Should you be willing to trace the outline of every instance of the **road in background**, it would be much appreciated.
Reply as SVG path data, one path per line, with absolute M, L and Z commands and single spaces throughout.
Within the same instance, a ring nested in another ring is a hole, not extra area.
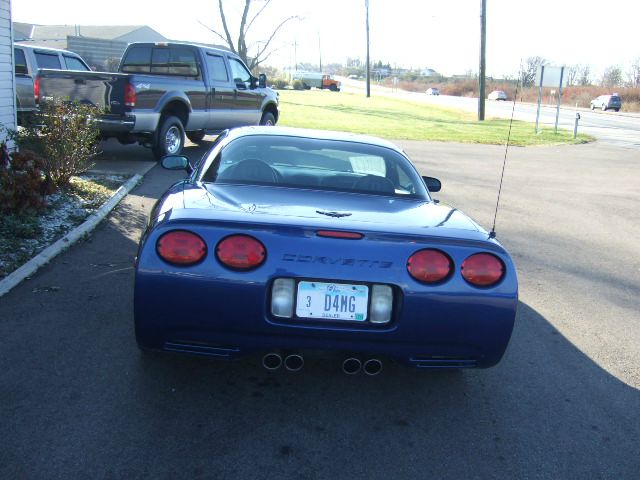
M 640 114 L 617 113 L 612 111 L 603 112 L 598 110 L 592 111 L 584 108 L 576 109 L 561 107 L 559 119 L 559 127 L 573 131 L 576 112 L 580 113 L 579 132 L 591 135 L 604 143 L 624 147 L 640 149 Z M 409 100 L 422 103 L 458 109 L 477 113 L 478 105 L 478 98 L 471 98 L 441 95 L 437 96 L 430 96 L 422 92 L 413 92 L 372 85 L 372 95 L 378 95 Z M 486 100 L 486 117 L 512 118 L 513 101 L 494 101 Z M 514 119 L 535 123 L 537 105 L 526 103 L 515 103 Z M 555 123 L 556 107 L 544 106 L 541 109 L 540 126 L 553 127 Z M 341 78 L 343 91 L 364 93 L 364 82 Z

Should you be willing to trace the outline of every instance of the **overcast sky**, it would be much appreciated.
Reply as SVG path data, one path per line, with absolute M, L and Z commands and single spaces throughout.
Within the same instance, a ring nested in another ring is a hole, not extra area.
M 600 75 L 606 66 L 617 64 L 626 72 L 632 61 L 640 56 L 638 36 L 640 0 L 539 0 L 535 1 L 509 0 L 487 0 L 487 74 L 494 76 L 517 73 L 521 60 L 529 56 L 542 56 L 557 64 L 591 64 L 595 75 Z M 446 74 L 460 74 L 469 70 L 478 71 L 480 16 L 480 0 L 370 0 L 371 59 L 404 67 L 431 68 Z M 279 21 L 291 15 L 299 15 L 303 20 L 290 22 L 273 41 L 277 50 L 268 62 L 280 68 L 293 63 L 295 41 L 298 62 L 318 63 L 320 50 L 323 63 L 336 62 L 344 63 L 347 57 L 365 58 L 365 0 L 273 0 L 252 28 L 254 41 L 264 40 Z M 178 2 L 151 0 L 110 0 L 106 3 L 93 0 L 12 0 L 13 20 L 41 24 L 148 25 L 170 39 L 217 43 L 221 42 L 200 23 L 219 26 L 217 0 L 182 0 Z M 225 0 L 230 17 L 241 10 L 244 0 Z

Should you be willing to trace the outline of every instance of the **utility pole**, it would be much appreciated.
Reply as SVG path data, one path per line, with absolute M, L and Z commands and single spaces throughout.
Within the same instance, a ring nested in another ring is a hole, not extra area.
M 482 122 L 485 118 L 485 102 L 486 94 L 485 90 L 486 60 L 486 0 L 481 0 L 481 40 L 479 74 L 479 92 L 478 115 L 478 120 Z
M 320 36 L 320 32 L 318 32 L 318 39 L 319 57 L 319 71 L 322 72 L 322 62 L 321 49 Z
M 366 97 L 369 98 L 370 96 L 370 53 L 369 46 L 370 48 L 369 33 L 369 0 L 365 0 L 366 16 Z
M 298 44 L 297 39 L 294 39 L 293 48 L 294 46 L 294 68 L 297 73 L 297 48 Z

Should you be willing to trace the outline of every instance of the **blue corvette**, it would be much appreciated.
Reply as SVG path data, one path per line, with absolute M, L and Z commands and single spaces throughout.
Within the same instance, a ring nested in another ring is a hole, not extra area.
M 374 138 L 341 133 L 273 127 L 244 127 L 223 133 L 195 168 L 184 156 L 165 156 L 163 167 L 187 170 L 188 177 L 172 186 L 157 202 L 140 243 L 136 265 L 134 311 L 137 343 L 144 350 L 160 350 L 230 358 L 259 353 L 265 368 L 299 370 L 308 351 L 338 352 L 345 357 L 341 367 L 347 373 L 379 374 L 386 359 L 417 367 L 491 367 L 502 358 L 513 329 L 517 303 L 517 279 L 513 264 L 506 250 L 481 227 L 458 210 L 433 200 L 428 192 L 441 189 L 438 179 L 421 177 L 405 154 L 391 143 Z

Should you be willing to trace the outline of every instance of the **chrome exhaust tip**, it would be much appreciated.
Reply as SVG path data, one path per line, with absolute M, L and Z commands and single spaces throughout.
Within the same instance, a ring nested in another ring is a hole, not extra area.
M 342 364 L 342 371 L 346 374 L 350 375 L 354 375 L 359 373 L 362 367 L 362 363 L 360 359 L 353 357 L 349 357 L 344 360 Z
M 372 376 L 377 375 L 382 371 L 383 366 L 382 361 L 376 358 L 371 358 L 366 361 L 363 366 L 363 371 L 364 369 L 365 374 Z
M 284 362 L 285 368 L 289 371 L 295 372 L 301 370 L 304 365 L 304 359 L 302 355 L 298 354 L 290 354 L 285 357 Z
M 276 370 L 280 368 L 283 362 L 282 356 L 276 352 L 269 352 L 263 356 L 262 360 L 262 364 L 265 369 L 270 370 Z

